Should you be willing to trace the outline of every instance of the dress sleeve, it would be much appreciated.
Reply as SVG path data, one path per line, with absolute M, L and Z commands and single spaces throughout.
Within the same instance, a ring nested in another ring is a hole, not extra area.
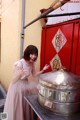
M 23 69 L 22 65 L 19 61 L 17 62 L 13 65 L 13 82 L 15 82 L 21 78 L 23 73 Z

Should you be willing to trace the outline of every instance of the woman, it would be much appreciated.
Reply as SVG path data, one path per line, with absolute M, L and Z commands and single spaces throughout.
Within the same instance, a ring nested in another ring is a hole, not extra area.
M 13 67 L 13 79 L 10 84 L 8 91 L 6 100 L 4 108 L 4 113 L 5 111 L 8 115 L 8 120 L 31 120 L 33 119 L 33 115 L 32 115 L 33 113 L 31 109 L 27 103 L 24 98 L 24 95 L 30 95 L 34 93 L 32 92 L 36 90 L 34 89 L 36 88 L 32 87 L 31 83 L 28 82 L 28 75 L 29 77 L 31 73 L 34 77 L 35 76 L 39 75 L 44 72 L 44 70 L 48 69 L 49 65 L 45 65 L 43 69 L 41 71 L 37 72 L 36 73 L 35 67 L 35 63 L 37 59 L 38 55 L 38 50 L 34 45 L 30 45 L 25 49 L 24 53 L 23 58 L 16 62 Z

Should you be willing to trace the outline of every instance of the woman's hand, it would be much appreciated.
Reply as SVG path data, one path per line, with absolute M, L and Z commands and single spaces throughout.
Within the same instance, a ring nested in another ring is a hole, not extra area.
M 51 66 L 46 64 L 41 71 L 37 72 L 35 72 L 35 68 L 33 68 L 32 73 L 33 76 L 36 77 L 34 76 L 39 76 L 41 74 Z
M 50 66 L 51 65 L 46 64 L 43 68 L 42 70 L 44 71 L 48 69 Z

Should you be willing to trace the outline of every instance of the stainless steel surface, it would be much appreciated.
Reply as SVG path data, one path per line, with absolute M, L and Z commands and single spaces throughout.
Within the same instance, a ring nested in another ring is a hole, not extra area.
M 39 89 L 38 99 L 39 103 L 44 107 L 47 108 L 56 113 L 58 113 L 63 114 L 61 113 L 68 115 L 75 112 L 78 112 L 80 108 L 80 81 L 78 77 L 73 74 L 66 71 L 62 69 L 60 70 L 59 70 L 55 72 L 51 72 L 45 73 L 41 75 L 40 74 L 39 82 L 38 91 Z M 49 105 L 51 106 L 48 106 Z
M 70 103 L 63 102 L 59 102 L 51 101 L 47 99 L 41 95 L 39 93 L 38 100 L 41 106 L 44 107 L 44 108 L 49 110 L 57 114 L 65 115 L 66 116 L 71 115 L 77 112 L 80 112 L 80 102 Z M 45 106 L 43 106 L 43 105 L 44 105 Z
M 70 116 L 63 116 L 63 115 L 57 113 L 57 114 L 54 114 L 55 113 L 42 107 L 39 103 L 38 101 L 38 95 L 30 95 L 30 96 L 26 96 L 25 94 L 24 98 L 26 101 L 37 115 L 39 117 L 40 120 L 80 120 L 80 112 L 79 113 L 75 113 L 76 114 L 70 115 Z M 35 120 L 35 117 L 34 120 Z M 63 110 L 62 110 L 63 111 Z M 57 114 L 58 114 L 58 115 Z
M 39 94 L 40 94 L 45 97 L 47 98 L 45 99 L 55 100 L 53 101 L 62 102 L 80 102 L 80 89 L 76 90 L 62 90 L 52 89 L 51 87 L 51 89 L 45 86 L 41 85 L 39 85 Z

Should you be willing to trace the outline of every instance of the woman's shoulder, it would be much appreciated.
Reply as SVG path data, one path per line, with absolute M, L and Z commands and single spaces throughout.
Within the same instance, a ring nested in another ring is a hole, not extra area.
M 23 59 L 21 59 L 17 61 L 12 65 L 16 67 L 17 65 L 17 67 L 21 67 L 22 69 L 23 63 Z

